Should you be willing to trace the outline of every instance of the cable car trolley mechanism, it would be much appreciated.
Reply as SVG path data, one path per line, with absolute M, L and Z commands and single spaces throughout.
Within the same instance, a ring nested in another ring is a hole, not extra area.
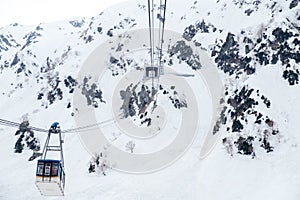
M 41 158 L 37 162 L 36 179 L 35 184 L 42 195 L 47 196 L 64 196 L 65 178 L 64 166 L 63 151 L 62 146 L 63 140 L 62 140 L 60 127 L 58 122 L 54 122 L 51 126 L 48 132 L 48 134 L 43 150 Z M 60 160 L 56 159 L 60 156 Z M 50 140 L 51 137 L 51 142 Z

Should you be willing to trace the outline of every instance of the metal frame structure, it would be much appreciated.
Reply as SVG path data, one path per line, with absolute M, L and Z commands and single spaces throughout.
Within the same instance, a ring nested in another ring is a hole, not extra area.
M 155 14 L 155 10 L 154 9 L 155 6 L 154 1 L 156 0 L 148 0 L 148 8 L 149 30 L 150 52 L 150 67 L 149 65 L 145 67 L 145 78 L 151 78 L 152 80 L 152 87 L 156 88 L 155 87 L 154 83 L 154 79 L 157 78 L 157 88 L 159 84 L 159 77 L 164 74 L 163 62 L 162 60 L 163 54 L 162 47 L 163 49 L 164 37 L 164 33 L 166 17 L 166 8 L 167 0 L 159 0 L 158 7 L 159 11 Z M 158 25 L 158 36 L 155 35 L 155 22 L 157 16 L 159 16 L 158 19 L 159 20 Z M 159 44 L 155 45 L 155 42 L 157 38 L 158 43 Z M 156 53 L 155 50 L 159 50 Z M 152 73 L 148 72 L 152 71 Z
M 58 127 L 57 129 L 50 129 L 48 133 L 48 134 L 43 150 L 42 155 L 42 159 L 46 159 L 47 153 L 49 151 L 59 151 L 60 153 L 60 159 L 62 167 L 64 167 L 64 162 L 63 151 L 62 144 L 63 142 L 61 134 L 61 131 Z M 54 134 L 58 134 L 59 140 L 59 145 L 55 146 L 51 146 L 49 145 L 50 139 L 52 133 Z
M 48 135 L 43 149 L 42 155 L 40 160 L 38 160 L 37 167 L 36 176 L 36 180 L 35 184 L 42 195 L 47 196 L 63 196 L 64 194 L 65 181 L 64 162 L 63 151 L 62 144 L 63 142 L 61 134 L 61 130 L 58 128 L 54 129 L 52 128 L 48 131 Z M 48 159 L 47 156 L 48 151 L 60 152 L 60 160 L 56 159 Z M 58 145 L 50 145 L 51 134 L 57 135 L 59 140 Z

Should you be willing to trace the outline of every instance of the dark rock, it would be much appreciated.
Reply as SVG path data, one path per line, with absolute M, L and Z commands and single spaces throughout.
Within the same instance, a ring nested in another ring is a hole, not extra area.
M 182 41 L 177 41 L 176 44 L 171 47 L 168 51 L 170 57 L 172 57 L 177 54 L 177 58 L 181 61 L 183 61 L 187 63 L 192 69 L 197 70 L 201 68 L 202 67 L 200 61 L 200 59 L 198 55 L 194 54 L 193 50 L 190 46 L 185 43 L 185 41 L 181 40 Z
M 91 173 L 95 172 L 95 164 L 90 163 L 88 170 L 90 174 Z
M 32 31 L 34 32 L 31 32 L 24 36 L 23 39 L 26 39 L 26 44 L 22 46 L 21 50 L 25 49 L 27 47 L 33 43 L 37 43 L 38 42 L 37 38 L 41 37 L 42 35 L 36 31 Z
M 97 31 L 100 33 L 102 33 L 103 28 L 101 27 L 97 27 Z
M 265 65 L 269 64 L 269 57 L 268 53 L 264 52 L 261 51 L 261 52 L 256 53 L 255 56 L 258 57 L 259 61 L 259 62 L 261 65 Z
M 65 79 L 64 80 L 65 87 L 69 88 L 69 93 L 73 93 L 75 86 L 79 85 L 78 84 L 78 82 L 73 78 L 71 77 L 73 76 L 69 76 Z
M 43 98 L 44 94 L 43 93 L 39 93 L 38 96 L 38 98 L 36 99 L 41 100 Z
M 15 144 L 15 148 L 14 146 L 15 150 L 14 152 L 17 153 L 22 153 L 24 146 L 24 144 L 22 144 L 23 138 L 19 137 L 19 138 Z
M 299 2 L 299 0 L 292 0 L 289 6 L 290 10 L 291 9 L 297 6 Z
M 146 123 L 148 127 L 152 124 L 151 123 L 152 119 L 151 118 L 147 118 L 140 123 L 142 124 Z
M 88 83 L 89 80 L 86 76 L 83 81 L 83 84 L 81 92 L 86 98 L 87 102 L 87 105 L 92 106 L 98 109 L 99 103 L 105 103 L 105 101 L 103 99 L 102 92 L 95 83 L 94 83 L 90 85 Z
M 16 72 L 18 74 L 25 71 L 25 67 L 26 67 L 24 63 L 22 62 Z
M 291 37 L 292 37 L 293 34 L 292 33 L 287 31 L 288 30 L 284 31 L 280 28 L 278 27 L 272 31 L 272 33 L 275 37 L 277 42 L 278 41 L 280 43 L 282 43 L 287 40 Z
M 272 147 L 270 143 L 265 136 L 263 139 L 262 145 L 261 143 L 261 147 L 263 147 L 266 151 L 268 153 L 273 151 L 274 147 Z
M 292 70 L 285 70 L 283 73 L 283 78 L 287 80 L 288 80 L 289 84 L 290 85 L 294 85 L 299 83 L 299 73 L 296 72 L 296 73 Z
M 113 37 L 113 31 L 112 33 L 113 29 L 109 29 L 107 32 L 107 34 L 109 37 Z
M 91 35 L 86 36 L 88 37 L 84 37 L 85 43 L 89 43 L 89 42 L 93 41 L 93 36 Z
M 274 125 L 274 121 L 270 120 L 271 119 L 266 119 L 265 122 L 271 129 Z
M 110 63 L 112 64 L 116 64 L 120 61 L 119 60 L 112 56 L 110 58 Z
M 245 45 L 245 52 L 247 55 L 250 51 L 250 49 L 249 45 Z
M 239 56 L 239 47 L 238 43 L 234 40 L 234 35 L 230 33 L 228 33 L 226 40 L 221 46 L 219 51 L 213 50 L 212 52 L 212 56 L 216 55 L 215 61 L 220 69 L 225 73 L 228 73 L 229 75 L 238 74 L 244 71 L 245 72 L 249 75 L 255 73 L 255 69 L 254 67 L 250 65 L 250 63 L 252 59 L 251 57 L 243 57 Z M 251 51 L 248 44 L 245 47 L 245 51 L 249 53 Z M 244 42 L 252 43 L 252 40 L 248 39 L 249 38 L 244 38 Z
M 75 20 L 73 21 L 69 21 L 69 23 L 73 26 L 77 28 L 79 28 L 83 26 L 85 22 L 84 20 L 78 21 L 80 20 Z
M 234 39 L 234 37 L 235 35 L 231 33 L 227 33 L 229 34 L 227 35 L 225 43 L 222 45 L 221 52 L 225 52 L 229 51 L 229 49 L 233 46 L 237 44 L 237 43 Z
M 37 152 L 33 152 L 32 156 L 28 159 L 28 161 L 32 161 L 41 156 L 42 156 L 42 153 Z
M 255 10 L 251 9 L 248 9 L 244 11 L 247 15 L 248 16 L 252 15 L 250 14 Z
M 10 66 L 15 66 L 20 60 L 17 54 L 15 54 L 14 58 Z
M 208 31 L 209 25 L 208 27 L 204 21 L 203 19 L 202 21 L 196 24 L 197 31 L 198 30 L 200 30 L 202 34 L 203 33 L 209 33 L 209 29 Z
M 254 140 L 255 139 L 251 136 L 249 136 L 246 138 L 240 136 L 236 142 L 235 143 L 237 147 L 239 153 L 247 155 L 251 155 L 254 154 L 253 144 L 252 143 Z
M 271 64 L 276 64 L 278 61 L 278 56 L 274 54 L 272 56 Z
M 190 25 L 190 26 L 185 28 L 183 35 L 183 39 L 184 37 L 187 41 L 191 41 L 195 35 L 196 35 L 197 31 L 196 27 L 194 25 Z
M 19 129 L 16 131 L 15 135 L 19 135 L 19 137 L 15 144 L 15 153 L 22 153 L 24 147 L 26 143 L 26 145 L 29 149 L 34 151 L 35 152 L 39 151 L 40 149 L 39 141 L 38 140 L 34 135 L 34 133 L 29 126 L 29 122 L 28 121 L 24 121 L 19 125 Z
M 244 127 L 239 120 L 234 120 L 232 126 L 232 132 L 241 132 L 241 131 Z

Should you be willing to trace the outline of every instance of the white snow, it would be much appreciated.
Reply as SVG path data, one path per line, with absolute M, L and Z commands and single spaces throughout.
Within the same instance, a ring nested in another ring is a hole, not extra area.
M 203 159 L 198 158 L 203 149 L 206 133 L 209 128 L 213 104 L 209 98 L 209 91 L 203 77 L 185 78 L 188 84 L 194 86 L 191 90 L 197 94 L 195 98 L 199 102 L 198 109 L 201 114 L 196 135 L 190 148 L 173 164 L 156 172 L 136 175 L 109 169 L 106 176 L 99 174 L 89 174 L 87 169 L 92 156 L 91 151 L 82 140 L 82 135 L 90 132 L 64 134 L 64 150 L 66 173 L 65 197 L 45 197 L 40 195 L 34 184 L 35 179 L 36 161 L 27 161 L 33 152 L 26 150 L 21 154 L 14 154 L 14 145 L 17 139 L 14 128 L 0 126 L 0 199 L 7 200 L 39 199 L 94 200 L 102 199 L 111 200 L 125 199 L 144 200 L 179 200 L 183 199 L 194 200 L 250 200 L 254 199 L 295 200 L 300 199 L 300 128 L 299 117 L 300 85 L 288 86 L 287 81 L 283 80 L 279 65 L 259 68 L 254 75 L 244 81 L 250 85 L 258 89 L 271 100 L 271 108 L 259 107 L 262 112 L 271 116 L 280 131 L 274 152 L 258 154 L 257 158 L 236 154 L 232 157 L 227 154 L 221 140 L 226 130 L 222 130 L 213 150 Z M 146 4 L 144 0 L 123 2 L 110 9 L 102 15 L 95 16 L 91 25 L 88 18 L 80 30 L 66 21 L 46 24 L 41 24 L 41 40 L 28 48 L 36 57 L 26 54 L 21 54 L 26 61 L 46 65 L 46 58 L 49 56 L 57 66 L 61 78 L 65 78 L 69 75 L 76 76 L 85 60 L 93 50 L 109 38 L 106 34 L 107 30 L 118 24 L 125 16 L 137 19 L 137 25 L 130 29 L 147 28 L 147 13 L 138 7 L 137 3 Z M 66 109 L 67 104 L 73 100 L 67 89 L 63 90 L 65 96 L 62 101 L 56 101 L 46 109 L 47 103 L 35 100 L 42 87 L 47 92 L 47 79 L 37 81 L 34 77 L 40 75 L 39 68 L 32 68 L 33 75 L 28 77 L 23 74 L 16 75 L 14 71 L 6 68 L 1 70 L 0 79 L 0 118 L 20 122 L 25 117 L 29 118 L 30 125 L 48 129 L 52 122 L 59 121 L 63 130 L 76 127 L 75 120 L 71 116 L 72 110 Z M 227 1 L 198 1 L 193 8 L 194 0 L 172 2 L 168 7 L 167 29 L 182 33 L 185 27 L 203 19 L 220 29 L 224 32 L 206 33 L 195 36 L 201 42 L 204 48 L 209 48 L 216 40 L 225 39 L 228 31 L 238 35 L 241 30 L 247 30 L 255 35 L 262 24 L 270 26 L 271 12 L 266 6 L 262 6 L 249 17 L 244 14 L 244 10 Z M 135 154 L 149 153 L 168 145 L 177 135 L 169 136 L 167 130 L 150 142 L 124 134 L 116 126 L 102 128 L 108 141 L 117 136 L 117 140 L 112 142 L 113 146 L 125 152 L 125 145 L 130 139 L 136 143 Z M 110 78 L 107 70 L 99 82 L 103 91 L 109 91 L 106 105 L 96 117 L 99 121 L 113 118 L 112 104 L 113 92 L 109 90 L 116 87 L 123 76 Z M 27 41 L 22 37 L 37 27 L 31 26 L 7 26 L 0 29 L 1 35 L 12 34 L 15 40 L 22 46 Z M 181 121 L 180 111 L 165 113 L 173 108 L 169 105 L 164 107 L 165 114 L 176 115 L 168 119 L 167 129 L 179 129 Z M 7 59 L 11 62 L 20 47 L 1 52 L 0 65 Z M 279 24 L 290 12 L 274 13 Z M 174 70 L 188 74 L 193 71 L 176 64 Z M 95 40 L 88 44 L 79 36 L 92 34 Z M 62 61 L 61 56 L 69 46 L 73 47 L 66 55 L 65 62 L 60 65 L 56 62 Z M 47 137 L 44 133 L 35 132 L 42 145 Z M 93 35 L 98 26 L 103 27 L 103 35 Z M 285 1 L 278 1 L 278 7 L 287 8 L 289 4 Z M 121 29 L 114 32 L 116 34 L 125 31 Z M 165 104 L 167 100 L 161 99 L 161 105 Z M 269 0 L 263 4 L 271 4 Z

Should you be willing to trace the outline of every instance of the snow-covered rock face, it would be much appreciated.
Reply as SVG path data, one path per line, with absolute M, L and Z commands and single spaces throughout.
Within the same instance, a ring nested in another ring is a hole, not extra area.
M 199 57 L 191 50 L 190 45 L 206 50 L 217 67 L 225 88 L 220 115 L 213 132 L 207 134 L 219 135 L 214 156 L 218 161 L 212 161 L 204 169 L 212 168 L 217 169 L 215 165 L 223 165 L 222 161 L 243 165 L 243 160 L 254 158 L 253 162 L 259 162 L 255 157 L 271 161 L 267 167 L 273 172 L 273 166 L 279 164 L 272 161 L 272 156 L 281 155 L 288 156 L 292 153 L 299 152 L 299 136 L 294 134 L 300 129 L 298 121 L 300 95 L 299 91 L 300 65 L 300 13 L 298 0 L 286 1 L 233 0 L 199 1 L 171 1 L 167 7 L 166 29 L 179 33 L 182 37 L 174 46 L 169 44 L 165 51 L 163 59 L 166 66 L 172 68 L 180 66 L 180 70 L 188 74 L 200 71 L 205 68 Z M 130 54 L 125 47 L 127 42 L 134 39 L 126 32 L 147 27 L 147 3 L 142 0 L 125 2 L 109 9 L 90 19 L 80 18 L 48 24 L 40 24 L 36 26 L 25 26 L 14 24 L 0 28 L 0 81 L 1 85 L 0 102 L 1 118 L 20 122 L 23 115 L 27 114 L 31 125 L 47 128 L 54 121 L 60 121 L 64 128 L 75 126 L 74 120 L 80 113 L 73 103 L 74 92 L 78 90 L 86 105 L 101 114 L 101 108 L 110 105 L 111 98 L 109 88 L 111 81 L 101 82 L 88 76 L 78 77 L 82 64 L 94 49 L 107 40 L 120 36 L 112 49 L 104 49 L 113 52 L 107 59 L 107 63 L 101 67 L 106 69 L 111 80 L 119 80 L 132 70 L 143 70 L 144 63 L 149 63 L 149 57 L 145 53 L 143 58 Z M 137 120 L 141 127 L 151 126 L 151 122 L 145 113 L 141 115 L 141 110 L 151 97 L 151 89 L 140 85 L 136 93 L 143 94 L 142 98 L 131 94 L 130 98 L 139 98 L 134 104 L 136 112 L 129 112 L 127 107 L 122 111 L 133 120 Z M 178 98 L 172 85 L 160 87 L 158 92 L 165 96 L 172 108 L 184 108 L 190 106 L 185 104 L 185 99 Z M 196 161 L 191 161 L 196 167 L 175 167 L 172 172 L 180 174 L 187 173 L 192 181 L 206 185 L 202 182 L 193 178 L 195 174 L 202 178 L 204 172 L 200 172 Z M 7 140 L 12 143 L 4 145 L 11 149 L 15 146 L 19 153 L 20 147 L 27 142 L 36 141 L 34 137 L 24 140 L 16 138 Z M 170 196 L 175 198 L 200 199 L 202 194 L 192 195 L 192 191 L 182 191 L 182 185 L 177 189 L 187 196 L 176 195 Z M 212 193 L 218 193 L 211 186 L 222 187 L 217 182 L 206 187 L 205 197 L 211 197 Z M 142 153 L 144 143 L 135 142 L 133 153 Z M 87 157 L 79 170 L 86 170 L 90 158 L 85 153 L 79 154 Z M 218 173 L 219 177 L 227 173 L 235 176 L 235 172 L 225 171 L 233 166 L 224 164 L 223 174 Z M 292 188 L 289 197 L 295 200 L 300 191 Z M 116 142 L 119 147 L 126 147 L 128 137 Z M 115 132 L 108 136 L 114 141 L 122 137 Z M 201 150 L 195 146 L 197 153 L 188 153 L 184 160 L 198 154 Z M 13 192 L 4 193 L 0 192 L 0 198 L 8 196 L 13 197 Z M 67 146 L 68 157 L 72 157 L 73 147 Z M 129 85 L 124 85 L 122 94 L 118 93 L 120 98 L 126 96 L 124 92 Z M 291 182 L 296 185 L 300 182 L 297 175 Z M 286 159 L 293 163 L 299 164 L 299 160 L 292 158 Z M 223 199 L 232 199 L 237 196 L 231 193 Z M 250 174 L 254 175 L 258 172 L 244 167 Z M 70 189 L 71 197 L 76 197 L 77 191 Z M 25 150 L 26 161 L 32 152 Z M 285 192 L 278 192 L 277 198 L 285 196 Z M 157 144 L 153 144 L 149 151 L 153 151 Z M 274 188 L 281 181 L 274 180 Z M 236 160 L 227 160 L 230 154 Z M 36 191 L 31 191 L 26 197 L 30 197 Z M 250 194 L 253 199 L 262 196 Z M 74 145 L 80 145 L 80 141 L 75 140 Z M 25 144 L 24 149 L 34 148 Z M 4 139 L 11 138 L 11 134 L 7 134 Z M 262 169 L 252 164 L 253 169 Z M 293 168 L 293 177 L 298 171 Z M 172 195 L 174 189 L 167 188 Z M 228 183 L 239 186 L 235 181 Z M 283 166 L 288 172 L 289 166 Z M 108 180 L 112 186 L 114 180 Z M 264 180 L 261 186 L 266 188 Z M 266 194 L 263 190 L 257 194 Z M 35 164 L 28 164 L 32 169 Z M 222 195 L 229 191 L 224 189 Z M 238 154 L 247 155 L 242 158 Z M 31 133 L 21 133 L 25 136 Z M 43 141 L 43 135 L 38 140 Z M 100 164 L 92 163 L 94 167 Z M 85 173 L 81 178 L 87 178 Z M 216 175 L 213 180 L 219 180 Z M 164 197 L 156 196 L 158 200 Z M 90 171 L 97 171 L 93 167 Z M 133 196 L 123 194 L 129 198 Z M 214 196 L 216 200 L 221 196 Z M 33 199 L 39 199 L 38 195 Z M 6 133 L 5 129 L 0 131 Z M 145 188 L 144 193 L 148 194 Z
M 179 59 L 179 63 L 184 62 L 195 70 L 201 69 L 201 62 L 198 56 L 194 55 L 188 43 L 193 42 L 197 47 L 207 49 L 222 73 L 226 84 L 230 80 L 230 84 L 226 88 L 225 98 L 226 106 L 222 113 L 222 123 L 228 132 L 234 132 L 243 133 L 252 115 L 256 118 L 254 124 L 272 119 L 272 115 L 260 113 L 260 107 L 264 105 L 271 110 L 272 100 L 266 95 L 258 93 L 255 98 L 252 90 L 258 90 L 245 82 L 249 77 L 255 76 L 262 67 L 278 67 L 282 72 L 282 79 L 287 80 L 289 85 L 297 87 L 299 80 L 300 45 L 299 38 L 299 22 L 298 1 L 286 2 L 278 2 L 271 0 L 266 2 L 256 1 L 238 1 L 226 2 L 221 0 L 214 3 L 194 2 L 188 7 L 179 10 L 175 5 L 169 5 L 167 27 L 182 34 L 183 38 L 174 45 L 169 47 L 164 59 L 171 68 Z M 116 52 L 126 51 L 123 47 L 126 40 L 135 40 L 126 36 L 126 31 L 146 26 L 145 6 L 143 2 L 133 2 L 129 3 L 136 12 L 130 12 L 117 6 L 118 12 L 111 11 L 102 13 L 90 19 L 77 19 L 49 24 L 41 24 L 35 27 L 25 27 L 18 24 L 14 24 L 2 28 L 0 38 L 0 57 L 1 78 L 3 82 L 9 76 L 9 80 L 5 81 L 2 92 L 2 98 L 5 102 L 12 98 L 17 98 L 20 90 L 26 92 L 28 96 L 35 97 L 33 104 L 34 109 L 40 109 L 41 106 L 47 109 L 53 104 L 64 105 L 65 109 L 73 116 L 71 101 L 74 89 L 82 89 L 82 95 L 86 96 L 87 104 L 97 108 L 101 103 L 105 103 L 105 96 L 96 82 L 88 82 L 88 76 L 81 80 L 76 79 L 76 74 L 80 68 L 80 64 L 97 44 L 114 36 L 123 33 L 119 43 L 115 48 Z M 112 76 L 119 76 L 134 68 L 138 69 L 139 63 L 135 58 L 127 55 L 116 58 L 111 55 L 107 68 L 112 71 Z M 243 21 L 252 20 L 248 27 L 245 23 L 236 23 L 230 11 L 242 16 L 239 20 Z M 262 12 L 267 12 L 266 18 L 261 18 Z M 208 12 L 201 12 L 204 4 Z M 254 24 L 252 19 L 259 19 L 258 23 Z M 213 12 L 211 8 L 215 8 L 221 12 Z M 231 23 L 235 23 L 235 28 L 231 30 Z M 227 28 L 223 21 L 229 21 Z M 178 22 L 179 26 L 173 26 Z
M 197 56 L 190 52 L 188 42 L 192 42 L 197 46 L 207 48 L 218 66 L 224 73 L 225 81 L 228 76 L 235 76 L 237 80 L 253 75 L 261 67 L 275 65 L 281 65 L 282 77 L 287 80 L 290 85 L 296 85 L 299 81 L 299 14 L 297 10 L 298 1 L 279 3 L 271 0 L 267 2 L 255 1 L 234 1 L 226 3 L 218 0 L 213 6 L 208 3 L 206 15 L 199 12 L 203 2 L 194 1 L 187 10 L 191 11 L 183 14 L 179 20 L 180 26 L 172 27 L 182 12 L 175 7 L 169 6 L 168 27 L 182 33 L 183 39 L 168 49 L 168 55 L 165 59 L 172 67 L 175 53 L 180 62 L 184 61 L 195 70 L 201 69 L 201 62 Z M 14 24 L 2 28 L 0 40 L 1 58 L 0 66 L 2 74 L 1 78 L 5 80 L 5 74 L 10 73 L 14 77 L 3 90 L 3 98 L 11 97 L 12 92 L 17 97 L 16 89 L 21 88 L 26 91 L 28 87 L 34 88 L 30 95 L 36 97 L 36 104 L 47 108 L 54 103 L 65 104 L 65 108 L 71 110 L 72 106 L 70 99 L 75 88 L 81 88 L 82 94 L 86 96 L 88 104 L 98 108 L 98 103 L 93 99 L 97 98 L 103 103 L 102 92 L 95 83 L 90 83 L 86 89 L 87 79 L 76 81 L 76 74 L 81 63 L 95 45 L 100 42 L 122 32 L 147 25 L 142 21 L 147 17 L 140 18 L 144 13 L 145 5 L 141 2 L 130 2 L 136 10 L 136 16 L 121 9 L 116 13 L 112 12 L 103 13 L 90 19 L 77 19 L 63 22 L 48 24 L 41 24 L 35 27 L 24 27 L 18 24 Z M 215 23 L 219 16 L 223 20 L 233 20 L 232 16 L 226 15 L 232 11 L 245 16 L 241 20 L 253 19 L 255 16 L 261 20 L 259 24 L 247 26 L 237 23 L 235 30 L 230 30 L 230 24 L 227 28 L 224 24 Z M 138 65 L 133 58 L 127 57 L 115 58 L 111 55 L 110 60 L 111 64 L 108 68 L 112 70 L 112 76 L 119 75 L 126 72 L 127 68 Z M 232 128 L 232 132 L 240 132 L 244 129 L 242 123 L 234 119 L 233 124 L 239 128 Z M 226 96 L 237 94 L 233 89 L 227 87 Z M 266 11 L 272 13 L 264 19 L 260 18 L 260 14 Z M 115 51 L 125 51 L 121 40 Z M 210 12 L 211 7 L 215 7 L 220 10 L 220 14 Z M 229 125 L 228 119 L 223 123 Z M 244 114 L 248 108 L 243 108 Z M 124 42 L 127 37 L 124 33 Z M 112 14 L 116 17 L 111 18 Z M 242 89 L 243 85 L 238 86 Z

